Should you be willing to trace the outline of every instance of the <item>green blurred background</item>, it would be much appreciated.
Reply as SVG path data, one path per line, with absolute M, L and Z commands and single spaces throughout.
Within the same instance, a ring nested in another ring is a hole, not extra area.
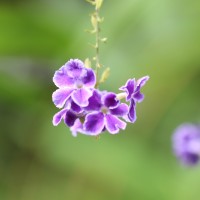
M 117 92 L 118 88 L 125 83 L 128 78 L 134 77 L 139 78 L 144 75 L 150 75 L 150 80 L 142 90 L 145 94 L 145 100 L 137 106 L 137 114 L 138 118 L 135 124 L 129 124 L 126 130 L 114 136 L 107 133 L 101 135 L 99 141 L 92 137 L 81 135 L 74 138 L 63 123 L 56 127 L 52 125 L 52 116 L 58 111 L 52 103 L 51 94 L 56 88 L 52 81 L 52 76 L 56 70 L 71 58 L 78 58 L 83 60 L 94 55 L 94 51 L 88 44 L 94 41 L 94 37 L 83 30 L 91 28 L 89 13 L 93 12 L 93 7 L 83 0 L 5 0 L 0 2 L 0 152 L 0 200 L 128 200 L 198 200 L 200 196 L 200 170 L 198 166 L 194 168 L 187 168 L 180 165 L 175 158 L 171 149 L 171 136 L 174 129 L 182 122 L 200 122 L 200 22 L 200 1 L 194 0 L 133 0 L 119 1 L 105 0 L 101 13 L 105 18 L 102 28 L 102 36 L 108 37 L 108 43 L 101 46 L 101 62 L 112 69 L 109 80 L 101 85 L 101 89 L 111 90 Z

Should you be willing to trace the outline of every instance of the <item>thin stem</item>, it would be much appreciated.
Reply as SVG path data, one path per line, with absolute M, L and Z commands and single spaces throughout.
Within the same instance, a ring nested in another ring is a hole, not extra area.
M 96 25 L 96 32 L 95 39 L 96 37 L 95 51 L 96 49 L 95 54 L 96 54 L 95 56 L 96 66 L 96 70 L 97 84 L 98 82 L 98 69 L 100 68 L 99 55 L 99 35 L 100 31 L 99 22 L 99 9 L 97 8 L 95 8 L 95 12 L 96 22 L 97 20 Z

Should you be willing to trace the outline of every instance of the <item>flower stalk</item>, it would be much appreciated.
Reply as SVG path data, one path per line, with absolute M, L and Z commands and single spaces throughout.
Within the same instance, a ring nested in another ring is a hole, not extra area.
M 91 3 L 94 7 L 95 5 L 95 10 L 93 14 L 91 14 L 91 23 L 93 27 L 93 30 L 89 31 L 91 34 L 95 34 L 95 45 L 91 45 L 95 48 L 95 57 L 94 55 L 93 59 L 95 62 L 95 72 L 97 80 L 97 82 L 95 88 L 98 88 L 99 84 L 102 83 L 102 76 L 100 79 L 99 74 L 99 69 L 103 66 L 100 63 L 100 58 L 99 54 L 100 42 L 101 42 L 105 43 L 107 40 L 107 38 L 101 38 L 100 35 L 100 24 L 103 20 L 104 19 L 100 17 L 99 12 L 103 2 L 103 0 L 87 0 L 87 2 Z M 108 68 L 105 70 L 108 75 L 109 68 Z M 104 82 L 107 78 L 103 78 Z M 107 74 L 106 76 L 108 76 Z
M 95 10 L 94 16 L 96 17 L 96 32 L 95 36 L 96 40 L 95 49 L 96 56 L 95 54 L 96 68 L 96 76 L 98 80 L 98 69 L 101 67 L 99 59 L 99 39 L 100 41 L 99 35 L 100 31 L 99 22 L 100 22 L 99 15 L 99 9 L 96 5 Z

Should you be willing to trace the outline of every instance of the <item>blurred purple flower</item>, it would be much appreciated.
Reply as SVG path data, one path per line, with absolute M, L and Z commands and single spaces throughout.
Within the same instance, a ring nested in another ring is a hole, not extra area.
M 89 97 L 93 96 L 92 95 L 92 90 L 90 89 L 94 88 L 94 87 L 96 83 L 96 79 L 95 74 L 93 70 L 85 67 L 84 66 L 83 62 L 77 59 L 72 59 L 69 61 L 57 71 L 55 73 L 53 79 L 53 81 L 57 87 L 60 87 L 53 93 L 52 98 L 54 103 L 58 108 L 62 108 L 70 97 L 78 106 L 87 106 L 89 102 L 88 101 Z
M 142 88 L 145 84 L 147 80 L 148 82 L 149 76 L 146 76 L 141 78 L 136 81 L 134 77 L 134 79 L 129 79 L 124 86 L 120 87 L 119 89 L 126 92 L 127 96 L 126 97 L 126 101 L 130 101 L 128 116 L 128 118 L 130 121 L 130 122 L 134 123 L 136 119 L 136 111 L 135 106 L 136 108 L 136 102 L 142 102 L 144 98 L 144 95 L 140 92 L 141 86 Z
M 183 164 L 188 165 L 194 165 L 198 163 L 200 159 L 200 125 L 198 125 L 186 123 L 187 124 L 183 124 L 176 129 L 172 138 L 173 142 L 173 148 L 174 152 L 177 157 Z
M 119 117 L 123 117 L 127 115 L 128 111 L 128 107 L 125 103 L 121 103 L 116 99 L 116 95 L 115 93 L 107 92 L 100 93 L 99 91 L 95 90 L 94 89 L 92 97 L 89 100 L 89 105 L 84 109 L 90 113 L 86 115 L 85 121 L 83 125 L 83 128 L 88 135 L 97 135 L 99 134 L 106 129 L 106 130 L 112 134 L 118 133 L 120 128 L 121 129 L 125 129 L 126 127 L 126 123 L 118 118 Z

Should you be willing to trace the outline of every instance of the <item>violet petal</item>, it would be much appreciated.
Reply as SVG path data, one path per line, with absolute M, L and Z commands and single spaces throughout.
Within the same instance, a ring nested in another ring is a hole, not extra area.
M 149 76 L 145 76 L 137 80 L 137 86 L 140 86 L 140 88 L 144 86 L 149 79 Z
M 84 126 L 84 130 L 90 135 L 97 135 L 101 133 L 104 127 L 104 115 L 100 112 L 95 112 L 97 113 L 88 114 L 85 119 L 85 121 L 83 125 Z
M 128 117 L 130 121 L 130 122 L 134 123 L 135 122 L 137 117 L 136 116 L 136 108 L 135 110 L 136 105 L 134 100 L 132 98 L 130 102 L 129 109 Z
M 73 89 L 65 88 L 60 88 L 56 90 L 52 95 L 52 99 L 54 103 L 57 106 L 55 107 L 62 108 L 66 102 L 69 98 L 71 94 L 73 91 Z
M 103 100 L 101 101 L 103 101 L 103 105 L 104 105 L 109 108 L 111 109 L 112 108 L 118 107 L 116 106 L 119 104 L 119 100 L 117 100 L 116 95 L 115 93 L 109 92 L 107 93 L 103 96 Z
M 89 102 L 88 100 L 92 95 L 92 91 L 86 88 L 80 88 L 73 92 L 71 96 L 73 100 L 77 105 L 81 107 L 85 107 L 88 106 Z
M 147 80 L 148 82 L 149 76 L 144 76 L 146 77 L 143 77 L 137 80 L 137 85 L 135 91 L 135 93 L 140 92 L 141 86 L 142 88 L 145 84 Z
M 119 89 L 124 91 L 127 92 L 126 102 L 127 100 L 128 102 L 131 98 L 134 92 L 135 88 L 135 79 L 130 79 L 126 82 L 125 86 L 123 86 L 120 88 Z
M 76 137 L 77 136 L 77 132 L 81 132 L 82 134 L 83 126 L 80 120 L 78 119 L 76 119 L 73 126 L 71 127 L 70 128 L 71 131 L 73 136 Z
M 89 103 L 87 107 L 84 108 L 85 110 L 90 111 L 99 111 L 102 105 L 101 102 L 101 95 L 97 90 L 93 90 L 93 94 L 92 95 L 89 99 Z
M 62 110 L 58 112 L 54 115 L 53 120 L 52 122 L 54 126 L 57 126 L 59 124 L 66 113 L 67 111 L 67 109 L 62 109 Z
M 77 113 L 80 113 L 82 110 L 82 108 L 75 103 L 76 102 L 71 101 L 71 110 Z
M 133 95 L 133 97 L 136 101 L 140 103 L 141 102 L 143 101 L 144 97 L 144 95 L 139 91 L 137 92 Z
M 128 114 L 128 110 L 129 110 L 128 106 L 124 103 L 121 104 L 117 107 L 113 109 L 110 109 L 110 113 L 114 115 L 122 117 Z
M 81 78 L 82 82 L 83 82 L 84 86 L 92 88 L 91 87 L 93 88 L 95 86 L 96 82 L 96 77 L 94 71 L 91 69 L 87 68 L 85 75 Z
M 105 117 L 105 124 L 107 131 L 111 133 L 111 134 L 115 134 L 119 132 L 119 129 L 123 129 L 123 131 L 126 127 L 126 123 L 119 119 L 113 115 L 109 114 L 108 113 Z
M 75 120 L 77 119 L 77 115 L 71 111 L 69 109 L 66 113 L 65 119 L 64 120 L 66 124 L 66 125 L 70 127 L 74 125 Z
M 74 83 L 74 79 L 69 77 L 66 72 L 66 67 L 64 66 L 63 65 L 60 69 L 55 72 L 53 79 L 54 84 L 58 87 L 60 88 L 65 87 L 72 87 Z
M 191 165 L 195 165 L 199 162 L 200 158 L 198 154 L 188 152 L 184 152 L 183 154 L 178 157 L 183 164 L 193 166 Z
M 72 78 L 76 80 L 82 76 L 86 73 L 86 68 L 84 66 L 83 62 L 81 60 L 77 59 L 70 59 L 70 61 L 69 61 L 65 64 L 66 70 L 67 75 Z

